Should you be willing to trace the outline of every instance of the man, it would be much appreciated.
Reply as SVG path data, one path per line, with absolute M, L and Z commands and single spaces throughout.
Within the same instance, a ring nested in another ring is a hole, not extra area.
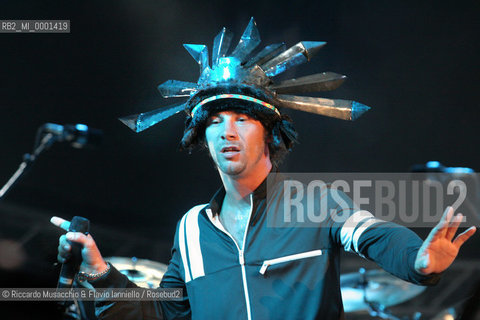
M 323 188 L 316 199 L 324 198 L 334 213 L 316 225 L 307 227 L 285 221 L 283 213 L 283 178 L 275 175 L 268 198 L 266 192 L 266 179 L 297 138 L 290 119 L 278 111 L 277 106 L 296 107 L 308 105 L 316 113 L 352 119 L 367 109 L 353 102 L 277 95 L 303 83 L 303 89 L 332 86 L 332 74 L 272 85 L 269 77 L 277 74 L 296 61 L 320 44 L 301 43 L 286 51 L 273 47 L 248 60 L 248 55 L 258 43 L 252 20 L 236 49 L 227 58 L 222 40 L 215 41 L 212 70 L 206 64 L 204 47 L 186 47 L 201 64 L 201 76 L 197 85 L 168 82 L 159 88 L 175 97 L 180 92 L 190 92 L 187 103 L 123 119 L 138 132 L 185 108 L 188 115 L 181 147 L 188 149 L 196 145 L 206 145 L 222 180 L 223 186 L 206 205 L 196 206 L 183 216 L 177 227 L 170 264 L 160 286 L 166 288 L 184 288 L 184 296 L 181 301 L 141 302 L 122 302 L 96 301 L 96 313 L 103 319 L 147 319 L 154 318 L 181 319 L 341 319 L 343 314 L 339 282 L 339 251 L 342 247 L 375 261 L 388 271 L 406 280 L 421 284 L 435 283 L 439 276 L 454 260 L 460 247 L 476 230 L 471 228 L 454 238 L 462 216 L 453 216 L 453 208 L 447 208 L 441 220 L 424 242 L 408 229 L 375 219 L 370 213 L 359 210 L 343 193 Z M 58 261 L 63 263 L 71 248 L 66 239 L 84 244 L 82 269 L 89 283 L 98 288 L 133 287 L 133 283 L 104 261 L 91 235 L 70 232 L 60 238 Z M 51 222 L 67 230 L 69 222 L 55 216 Z M 225 39 L 227 33 L 223 29 L 216 39 Z M 336 200 L 339 196 L 347 205 L 340 206 Z

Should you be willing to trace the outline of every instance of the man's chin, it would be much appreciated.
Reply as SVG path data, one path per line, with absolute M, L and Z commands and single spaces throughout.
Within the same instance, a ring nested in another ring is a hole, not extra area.
M 235 163 L 231 163 L 227 164 L 224 164 L 218 167 L 224 174 L 231 176 L 237 176 L 241 174 L 244 170 L 242 169 L 244 169 L 241 165 Z

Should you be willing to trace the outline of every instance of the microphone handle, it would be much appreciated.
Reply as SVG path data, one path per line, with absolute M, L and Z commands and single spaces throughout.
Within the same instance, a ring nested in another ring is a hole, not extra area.
M 71 254 L 65 263 L 62 264 L 62 266 L 57 286 L 57 288 L 71 288 L 73 283 L 74 278 L 78 272 L 81 264 L 82 260 L 81 250 L 83 249 L 83 245 L 77 242 L 67 240 L 71 247 Z M 81 232 L 88 235 L 89 229 L 89 220 L 83 217 L 75 216 L 70 223 L 69 232 Z
M 82 244 L 68 240 L 68 242 L 71 247 L 71 255 L 69 259 L 62 265 L 58 282 L 57 288 L 62 289 L 67 289 L 72 287 L 73 282 L 74 278 L 79 271 L 81 262 L 82 262 L 81 251 L 83 248 Z

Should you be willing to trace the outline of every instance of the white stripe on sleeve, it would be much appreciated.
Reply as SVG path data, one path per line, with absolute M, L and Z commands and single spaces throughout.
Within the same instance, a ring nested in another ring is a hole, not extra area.
M 382 220 L 375 219 L 373 215 L 369 212 L 364 210 L 360 210 L 351 215 L 345 222 L 342 227 L 340 231 L 341 242 L 343 246 L 345 251 L 358 253 L 358 241 L 362 233 L 369 227 L 375 223 Z
M 353 237 L 353 246 L 356 253 L 360 254 L 358 247 L 358 242 L 360 237 L 363 233 L 365 231 L 374 224 L 380 222 L 382 222 L 383 221 L 378 219 L 372 218 L 369 219 L 369 220 L 365 222 L 359 227 L 355 230 Z

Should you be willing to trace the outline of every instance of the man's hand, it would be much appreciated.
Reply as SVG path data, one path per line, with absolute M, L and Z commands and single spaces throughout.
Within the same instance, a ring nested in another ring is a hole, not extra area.
M 471 227 L 453 239 L 463 218 L 463 214 L 454 215 L 454 211 L 452 207 L 447 207 L 439 223 L 431 231 L 418 252 L 415 262 L 415 270 L 422 274 L 440 273 L 447 269 L 454 261 L 463 243 L 471 237 L 476 231 L 476 227 Z
M 60 263 L 64 263 L 70 256 L 71 247 L 67 240 L 77 242 L 83 244 L 82 255 L 83 261 L 79 270 L 88 273 L 99 273 L 107 269 L 107 265 L 98 249 L 94 240 L 90 234 L 86 235 L 80 232 L 67 232 L 66 235 L 62 235 L 59 239 L 58 254 L 57 258 Z M 71 222 L 58 217 L 52 217 L 50 221 L 53 224 L 67 231 L 68 231 Z

